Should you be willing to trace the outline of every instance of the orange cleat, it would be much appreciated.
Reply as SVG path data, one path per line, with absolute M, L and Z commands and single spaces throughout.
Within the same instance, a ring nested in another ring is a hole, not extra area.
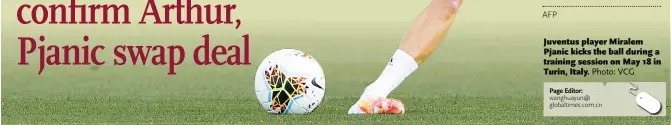
M 359 105 L 359 109 L 366 114 L 404 114 L 405 111 L 404 106 L 400 100 L 394 99 L 388 99 L 380 97 L 378 98 L 371 98 L 364 100 L 363 99 Z

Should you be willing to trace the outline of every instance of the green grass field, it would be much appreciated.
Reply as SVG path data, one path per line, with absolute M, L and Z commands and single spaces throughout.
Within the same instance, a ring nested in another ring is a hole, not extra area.
M 507 64 L 474 64 L 466 65 L 444 64 L 427 64 L 406 80 L 391 96 L 403 100 L 407 109 L 407 114 L 401 115 L 353 116 L 346 114 L 347 109 L 355 100 L 365 86 L 375 78 L 384 63 L 334 64 L 325 63 L 323 66 L 327 75 L 327 89 L 326 99 L 313 114 L 292 116 L 270 115 L 262 110 L 254 96 L 252 78 L 253 71 L 247 71 L 248 68 L 229 68 L 225 71 L 217 71 L 210 67 L 196 68 L 184 68 L 177 73 L 190 74 L 201 74 L 197 77 L 190 75 L 168 77 L 154 74 L 163 72 L 146 66 L 146 70 L 137 69 L 127 70 L 104 66 L 94 70 L 88 70 L 84 67 L 72 69 L 79 72 L 67 75 L 78 79 L 56 79 L 65 75 L 46 75 L 27 80 L 26 76 L 14 75 L 23 73 L 3 73 L 3 83 L 14 82 L 3 85 L 3 99 L 2 116 L 4 124 L 385 124 L 540 124 L 669 124 L 669 117 L 543 117 L 541 83 L 528 83 L 542 78 L 528 77 L 521 79 L 513 75 L 533 75 L 522 71 L 506 71 L 499 67 Z M 512 77 L 498 82 L 493 79 L 482 78 Z M 132 70 L 136 76 L 123 75 Z M 454 72 L 442 72 L 452 68 Z M 108 72 L 102 75 L 97 72 Z
M 408 114 L 399 115 L 358 116 L 346 115 L 345 113 L 351 102 L 355 101 L 354 97 L 339 98 L 331 96 L 314 114 L 291 116 L 269 115 L 261 111 L 256 100 L 228 98 L 222 99 L 118 99 L 111 98 L 99 99 L 35 99 L 7 100 L 4 109 L 4 123 L 43 124 L 72 124 L 76 123 L 87 124 L 380 124 L 384 123 L 389 124 L 563 124 L 567 123 L 580 124 L 668 124 L 668 117 L 542 117 L 542 106 L 537 104 L 543 103 L 530 98 L 517 97 L 464 97 L 455 96 L 451 97 L 411 98 L 403 98 L 405 103 L 408 107 Z

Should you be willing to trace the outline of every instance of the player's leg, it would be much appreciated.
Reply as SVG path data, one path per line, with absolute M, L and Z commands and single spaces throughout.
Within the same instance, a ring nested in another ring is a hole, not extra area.
M 401 41 L 400 49 L 407 53 L 408 55 L 412 56 L 417 63 L 420 64 L 432 53 L 446 34 L 448 30 L 451 26 L 453 22 L 457 12 L 462 0 L 433 0 L 429 6 L 417 17 L 412 26 L 409 30 L 405 35 Z
M 429 6 L 414 20 L 412 25 L 401 41 L 400 47 L 396 51 L 385 68 L 380 76 L 366 88 L 360 99 L 352 106 L 348 112 L 350 114 L 399 114 L 404 112 L 403 104 L 399 100 L 386 99 L 387 95 L 392 91 L 423 62 L 433 52 L 440 42 L 451 25 L 456 15 L 458 9 L 463 0 L 432 0 Z

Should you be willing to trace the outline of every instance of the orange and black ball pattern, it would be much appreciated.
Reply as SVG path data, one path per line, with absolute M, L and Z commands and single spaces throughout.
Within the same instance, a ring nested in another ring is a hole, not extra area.
M 292 99 L 297 96 L 306 93 L 307 89 L 306 82 L 306 77 L 287 77 L 280 69 L 278 65 L 273 65 L 269 69 L 265 71 L 265 75 L 272 92 L 271 98 L 271 109 L 275 110 L 279 109 L 279 114 L 285 113 Z

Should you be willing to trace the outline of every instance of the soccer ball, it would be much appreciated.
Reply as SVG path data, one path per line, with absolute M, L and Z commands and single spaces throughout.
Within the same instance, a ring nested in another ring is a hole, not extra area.
M 308 114 L 315 110 L 323 99 L 325 91 L 325 79 L 323 71 L 320 65 L 313 57 L 306 53 L 295 49 L 283 49 L 274 52 L 265 58 L 260 64 L 256 72 L 255 79 L 255 90 L 257 98 L 264 110 L 272 114 Z

